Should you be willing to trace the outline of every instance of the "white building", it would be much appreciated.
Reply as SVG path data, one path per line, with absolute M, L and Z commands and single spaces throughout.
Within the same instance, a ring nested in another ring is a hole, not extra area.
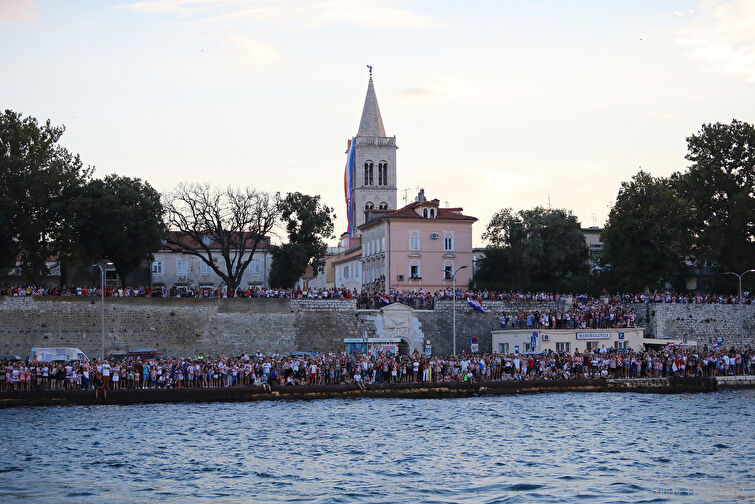
M 174 286 L 180 289 L 189 287 L 212 288 L 221 288 L 225 285 L 223 281 L 208 264 L 195 255 L 179 251 L 176 247 L 165 245 L 155 254 L 151 269 L 151 279 L 153 287 L 164 287 L 168 289 Z M 244 273 L 239 287 L 243 289 L 254 287 L 267 288 L 272 258 L 267 246 L 268 240 L 264 239 L 260 244 Z M 210 249 L 217 249 L 218 253 L 214 257 L 214 262 L 221 271 L 225 271 L 224 259 L 220 256 L 219 245 Z M 249 253 L 245 252 L 242 258 L 242 262 L 249 258 Z

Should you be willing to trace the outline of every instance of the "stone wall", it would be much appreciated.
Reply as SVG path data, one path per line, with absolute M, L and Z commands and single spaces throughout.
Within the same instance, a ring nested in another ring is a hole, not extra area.
M 715 342 L 718 336 L 722 336 L 724 346 L 755 345 L 755 305 L 749 305 L 649 303 L 642 305 L 633 305 L 639 323 L 646 326 L 646 336 L 661 338 L 682 338 L 686 335 L 688 340 L 697 341 L 698 345 L 709 345 Z
M 278 299 L 173 299 L 107 298 L 105 304 L 105 353 L 124 351 L 130 348 L 152 347 L 172 355 L 194 355 L 201 352 L 207 355 L 229 354 L 233 355 L 260 350 L 266 353 L 300 351 L 342 351 L 344 337 L 359 337 L 364 330 L 374 334 L 374 327 L 356 314 L 354 301 L 313 301 Z M 101 346 L 101 306 L 99 298 L 0 298 L 0 354 L 16 354 L 26 358 L 32 346 L 67 346 L 80 348 L 90 356 L 99 356 Z
M 434 354 L 446 354 L 452 351 L 453 317 L 453 301 L 438 301 L 434 310 L 415 310 L 410 323 L 399 326 L 387 320 L 388 312 L 383 310 L 357 310 L 354 300 L 226 299 L 107 298 L 105 304 L 106 333 L 105 353 L 140 347 L 153 347 L 172 355 L 218 354 L 237 355 L 245 352 L 340 351 L 344 349 L 343 339 L 361 337 L 365 331 L 368 337 L 395 337 L 398 330 L 405 331 L 410 348 L 422 350 L 423 341 L 430 340 Z M 16 354 L 26 358 L 32 346 L 77 346 L 90 356 L 99 356 L 101 333 L 100 298 L 60 298 L 54 297 L 14 298 L 0 297 L 0 354 Z M 684 337 L 709 345 L 721 334 L 726 345 L 755 344 L 755 305 L 708 305 L 648 304 L 635 306 L 639 321 L 645 326 L 647 337 Z M 480 350 L 491 350 L 491 332 L 500 328 L 500 314 L 554 308 L 554 302 L 518 302 L 484 301 L 485 314 L 479 313 L 462 300 L 456 300 L 456 347 L 458 352 L 470 350 L 469 339 L 477 336 Z

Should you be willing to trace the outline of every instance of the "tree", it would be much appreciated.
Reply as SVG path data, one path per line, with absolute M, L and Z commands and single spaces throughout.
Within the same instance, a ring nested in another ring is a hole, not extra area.
M 687 219 L 687 209 L 677 193 L 678 178 L 656 178 L 641 170 L 628 182 L 623 182 L 609 215 L 607 224 L 601 236 L 604 246 L 603 262 L 608 271 L 607 278 L 614 284 L 608 287 L 637 292 L 649 288 L 663 287 L 668 282 L 681 286 L 684 256 L 689 242 Z
M 84 168 L 78 155 L 74 155 L 57 143 L 66 129 L 62 126 L 52 126 L 49 120 L 41 126 L 35 118 L 23 116 L 7 109 L 0 117 L 0 196 L 5 198 L 6 211 L 9 215 L 6 225 L 10 230 L 10 248 L 5 248 L 1 255 L 5 256 L 19 254 L 25 277 L 37 283 L 41 282 L 41 276 L 48 273 L 47 262 L 52 257 L 58 258 L 69 253 L 74 245 L 73 218 L 71 202 L 75 199 L 90 176 L 92 168 Z
M 587 273 L 588 252 L 586 242 L 576 217 L 568 210 L 537 207 L 530 210 L 523 210 L 514 214 L 511 209 L 503 209 L 495 214 L 489 223 L 483 236 L 493 245 L 488 249 L 476 276 L 479 287 L 499 290 L 505 288 L 514 290 L 529 289 L 565 290 L 577 284 L 582 284 Z
M 113 262 L 118 276 L 122 281 L 158 250 L 165 235 L 165 226 L 162 219 L 163 211 L 160 194 L 149 184 L 139 179 L 109 175 L 103 180 L 93 180 L 88 183 L 77 203 L 77 233 L 81 254 L 87 261 L 106 258 Z
M 321 203 L 319 195 L 315 196 L 307 195 L 297 192 L 287 194 L 282 203 L 282 211 L 281 218 L 284 223 L 288 239 L 288 243 L 272 248 L 272 254 L 273 258 L 270 275 L 270 282 L 273 287 L 291 288 L 306 270 L 307 266 L 311 266 L 316 270 L 322 267 L 327 249 L 326 239 L 333 239 L 334 219 L 333 209 Z
M 678 176 L 680 192 L 690 218 L 690 230 L 693 237 L 691 253 L 699 263 L 717 264 L 722 270 L 739 272 L 755 267 L 755 126 L 734 119 L 731 124 L 718 123 L 703 125 L 700 131 L 687 138 L 688 152 L 686 159 L 692 163 L 686 173 Z
M 167 225 L 169 229 L 167 244 L 184 253 L 196 256 L 211 268 L 225 283 L 231 296 L 240 284 L 244 273 L 260 244 L 267 243 L 267 236 L 278 223 L 281 211 L 281 203 L 278 194 L 273 195 L 250 188 L 228 188 L 223 190 L 204 184 L 179 184 L 173 192 L 165 194 L 163 198 Z

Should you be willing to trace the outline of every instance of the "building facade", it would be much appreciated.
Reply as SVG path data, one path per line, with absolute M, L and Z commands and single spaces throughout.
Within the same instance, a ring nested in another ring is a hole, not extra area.
M 193 287 L 218 289 L 224 287 L 223 281 L 208 264 L 197 256 L 179 251 L 176 247 L 165 245 L 155 254 L 151 267 L 151 281 L 153 287 L 163 287 L 169 289 L 174 286 L 178 289 Z M 243 289 L 251 287 L 267 288 L 272 260 L 267 244 L 269 240 L 265 239 L 255 251 L 253 258 L 244 272 L 239 287 Z M 213 259 L 222 271 L 226 271 L 222 258 L 219 254 Z M 249 252 L 244 252 L 242 262 L 249 258 Z
M 367 221 L 359 228 L 362 238 L 361 258 L 362 262 L 362 289 L 381 291 L 393 289 L 431 292 L 452 287 L 454 273 L 456 285 L 466 287 L 473 276 L 472 225 L 478 219 L 462 214 L 462 208 L 441 208 L 437 199 L 426 201 L 424 190 L 420 190 L 415 202 L 393 211 L 372 210 L 367 212 Z

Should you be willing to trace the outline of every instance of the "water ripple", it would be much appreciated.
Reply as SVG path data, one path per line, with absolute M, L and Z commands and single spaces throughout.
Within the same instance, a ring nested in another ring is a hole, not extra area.
M 755 413 L 754 391 L 734 391 L 711 394 L 659 395 L 576 393 L 429 400 L 380 399 L 279 402 L 28 408 L 0 409 L 5 464 L 0 466 L 0 493 L 3 503 L 36 501 L 91 502 L 116 499 L 125 502 L 297 502 L 301 503 L 364 502 L 510 503 L 527 502 L 740 502 L 755 497 L 755 471 L 750 463 L 755 447 L 749 420 Z

